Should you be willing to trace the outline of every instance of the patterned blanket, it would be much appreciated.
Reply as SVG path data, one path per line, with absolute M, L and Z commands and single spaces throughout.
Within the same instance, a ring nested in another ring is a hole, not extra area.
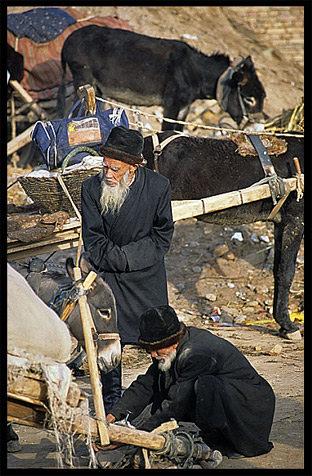
M 61 34 L 67 27 L 77 22 L 76 19 L 68 13 L 57 8 L 35 8 L 22 13 L 13 14 L 9 14 L 7 20 L 7 29 L 12 32 L 19 38 L 26 37 L 38 43 L 42 43 L 51 41 Z
M 43 100 L 54 99 L 57 97 L 58 89 L 62 76 L 61 59 L 61 52 L 65 39 L 76 29 L 93 24 L 101 26 L 107 26 L 111 28 L 119 28 L 132 30 L 128 22 L 119 18 L 111 16 L 102 17 L 98 16 L 87 17 L 81 12 L 75 8 L 71 7 L 62 7 L 58 8 L 40 8 L 30 10 L 21 14 L 8 14 L 7 42 L 17 51 L 23 55 L 24 59 L 24 77 L 21 84 L 34 100 Z M 66 80 L 66 87 L 73 84 L 71 72 L 67 69 Z M 42 13 L 38 14 L 37 10 L 47 10 L 48 16 L 54 19 L 50 26 L 47 22 L 47 17 Z M 41 18 L 38 24 L 33 21 L 37 16 Z M 32 22 L 32 28 L 27 28 L 26 25 L 30 25 Z M 59 10 L 59 14 L 55 14 L 55 10 Z M 22 26 L 20 32 L 18 25 Z M 38 42 L 33 38 L 39 38 Z M 41 20 L 45 17 L 45 21 Z M 54 36 L 54 39 L 49 39 Z M 72 21 L 73 23 L 67 24 Z

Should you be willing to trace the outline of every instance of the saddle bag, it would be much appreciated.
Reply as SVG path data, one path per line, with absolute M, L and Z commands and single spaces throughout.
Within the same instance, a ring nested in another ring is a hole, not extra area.
M 86 99 L 82 98 L 76 102 L 65 118 L 43 122 L 37 120 L 31 136 L 32 140 L 39 148 L 44 162 L 50 171 L 61 166 L 63 161 L 70 152 L 79 147 L 78 151 L 88 150 L 88 146 L 98 153 L 100 145 L 104 143 L 113 127 L 120 126 L 129 127 L 128 119 L 123 108 L 113 108 L 100 112 L 99 101 L 96 101 L 96 111 L 95 115 L 85 116 L 81 116 L 85 100 Z M 72 118 L 72 113 L 80 104 L 80 108 L 77 117 Z

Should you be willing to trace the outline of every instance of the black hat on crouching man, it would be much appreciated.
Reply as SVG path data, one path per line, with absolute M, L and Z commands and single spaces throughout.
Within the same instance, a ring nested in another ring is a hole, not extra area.
M 143 348 L 150 351 L 157 350 L 168 347 L 180 341 L 186 332 L 186 327 L 184 323 L 179 321 L 175 311 L 171 306 L 165 305 L 159 307 L 149 308 L 142 314 L 140 319 L 138 344 Z
M 142 134 L 138 131 L 127 128 L 123 126 L 116 126 L 111 131 L 107 139 L 105 144 L 100 146 L 99 151 L 102 156 L 106 156 L 126 163 L 132 165 L 138 165 L 146 162 L 143 157 L 143 150 L 144 142 Z

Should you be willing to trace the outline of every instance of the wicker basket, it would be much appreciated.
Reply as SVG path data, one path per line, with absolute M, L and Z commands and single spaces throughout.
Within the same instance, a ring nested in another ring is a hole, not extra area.
M 26 175 L 18 178 L 18 181 L 21 185 L 28 196 L 29 196 L 42 212 L 47 213 L 53 213 L 59 211 L 66 211 L 72 217 L 77 217 L 73 207 L 61 186 L 56 176 L 54 177 L 30 177 Z M 81 212 L 81 186 L 83 181 L 94 175 L 98 174 L 102 169 L 98 167 L 97 167 L 86 170 L 74 170 L 71 172 L 61 175 L 62 179 L 73 201 L 80 212 Z

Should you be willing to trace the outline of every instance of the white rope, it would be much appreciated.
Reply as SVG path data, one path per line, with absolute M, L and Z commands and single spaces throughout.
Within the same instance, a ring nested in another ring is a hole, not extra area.
M 158 121 L 162 120 L 166 122 L 175 123 L 189 126 L 193 126 L 204 129 L 219 131 L 224 132 L 224 131 L 228 132 L 239 133 L 247 135 L 253 134 L 254 135 L 269 135 L 276 136 L 295 137 L 299 137 L 303 138 L 305 136 L 302 134 L 280 133 L 276 132 L 262 131 L 246 131 L 237 129 L 233 129 L 227 128 L 227 129 L 214 126 L 209 126 L 191 122 L 187 122 L 158 116 L 150 113 L 144 112 L 136 108 L 129 107 L 110 101 L 97 97 L 97 101 L 98 100 L 116 107 L 123 108 L 131 112 L 135 115 L 141 115 L 146 118 L 150 117 L 154 117 Z M 149 131 L 154 132 L 160 132 L 155 130 L 148 128 Z M 130 125 L 138 126 L 138 124 L 129 122 Z M 142 127 L 142 123 L 140 121 L 140 127 Z

